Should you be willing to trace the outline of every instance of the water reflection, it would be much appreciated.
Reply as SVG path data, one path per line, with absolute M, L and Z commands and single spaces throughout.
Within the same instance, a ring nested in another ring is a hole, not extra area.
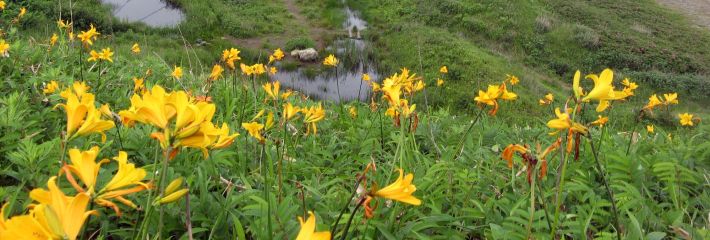
M 324 73 L 314 76 L 309 76 L 302 67 L 294 71 L 280 71 L 276 75 L 271 77 L 271 79 L 280 81 L 285 87 L 292 88 L 314 98 L 323 100 L 340 101 L 350 101 L 357 100 L 366 101 L 371 89 L 367 84 L 362 82 L 362 75 L 366 73 L 370 75 L 371 79 L 376 81 L 380 79 L 375 67 L 375 63 L 371 61 L 368 53 L 369 43 L 364 40 L 360 39 L 360 31 L 366 29 L 367 23 L 359 17 L 359 14 L 348 7 L 344 10 L 348 18 L 342 26 L 350 32 L 350 38 L 335 41 L 332 46 L 328 46 L 328 50 L 336 53 L 341 62 L 338 69 L 337 80 L 334 69 L 329 69 Z
M 336 77 L 335 70 L 329 69 L 327 73 L 320 74 L 310 79 L 302 68 L 291 72 L 282 71 L 273 76 L 272 79 L 280 81 L 286 87 L 295 89 L 313 98 L 324 100 L 339 101 L 339 96 L 342 101 L 350 101 L 358 99 L 358 94 L 360 94 L 360 100 L 365 101 L 369 95 L 370 91 L 370 87 L 366 83 L 361 80 L 363 72 L 369 74 L 372 79 L 379 79 L 378 74 L 373 67 L 362 64 L 358 64 L 357 66 L 351 69 L 345 69 L 341 66 L 338 70 L 338 81 L 335 81 Z M 338 86 L 340 89 L 340 95 L 338 95 Z
M 102 3 L 111 5 L 113 8 L 113 15 L 119 19 L 131 22 L 142 22 L 149 26 L 156 27 L 172 27 L 178 25 L 185 17 L 183 12 L 179 8 L 161 0 L 100 0 Z

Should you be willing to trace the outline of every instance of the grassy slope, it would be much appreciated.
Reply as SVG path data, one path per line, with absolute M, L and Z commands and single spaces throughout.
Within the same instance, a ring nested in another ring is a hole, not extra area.
M 362 1 L 350 1 L 351 5 L 363 12 L 366 18 L 377 31 L 370 31 L 370 37 L 376 44 L 383 68 L 390 71 L 402 66 L 417 69 L 421 61 L 428 79 L 435 79 L 436 68 L 442 64 L 450 65 L 452 82 L 444 96 L 455 96 L 438 99 L 459 105 L 472 104 L 461 100 L 463 96 L 472 96 L 479 83 L 494 82 L 504 79 L 507 72 L 517 75 L 523 80 L 523 96 L 527 100 L 539 98 L 547 91 L 557 92 L 569 83 L 575 70 L 580 69 L 585 73 L 598 72 L 607 67 L 613 68 L 618 76 L 631 78 L 641 83 L 640 95 L 645 96 L 652 91 L 678 91 L 684 100 L 693 100 L 701 104 L 707 102 L 708 78 L 710 67 L 710 34 L 706 31 L 694 29 L 682 16 L 662 8 L 652 1 L 501 1 L 497 0 L 477 1 L 412 1 L 368 0 Z M 703 111 L 699 105 L 688 104 L 689 111 Z M 523 103 L 521 110 L 540 111 Z M 646 100 L 635 99 L 635 106 Z

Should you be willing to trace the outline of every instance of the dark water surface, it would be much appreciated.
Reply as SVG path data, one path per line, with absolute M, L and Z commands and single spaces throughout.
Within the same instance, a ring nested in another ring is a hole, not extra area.
M 347 38 L 335 41 L 328 49 L 333 50 L 337 53 L 335 56 L 341 60 L 337 72 L 337 82 L 336 79 L 336 74 L 334 69 L 330 69 L 324 73 L 314 76 L 308 76 L 303 69 L 299 69 L 292 71 L 280 71 L 276 75 L 271 77 L 272 80 L 278 80 L 285 86 L 296 90 L 314 98 L 323 100 L 340 101 L 350 101 L 357 100 L 359 94 L 359 100 L 366 101 L 371 89 L 367 84 L 362 82 L 362 75 L 367 73 L 373 81 L 380 81 L 379 75 L 376 70 L 375 63 L 369 60 L 367 52 L 369 48 L 369 42 L 360 38 L 360 32 L 366 29 L 367 25 L 366 21 L 360 18 L 359 13 L 347 7 L 344 10 L 347 18 L 343 25 L 343 29 L 349 31 L 349 38 Z M 344 58 L 349 58 L 351 62 L 344 66 L 343 61 Z M 324 53 L 320 53 L 319 59 L 325 58 Z
M 178 8 L 161 0 L 99 0 L 103 3 L 113 6 L 113 15 L 119 19 L 130 22 L 142 22 L 151 27 L 172 27 L 176 26 L 183 21 L 185 17 L 183 12 Z

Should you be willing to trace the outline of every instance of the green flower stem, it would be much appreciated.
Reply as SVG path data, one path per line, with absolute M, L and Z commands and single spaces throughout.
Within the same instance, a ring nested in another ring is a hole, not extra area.
M 608 195 L 609 195 L 612 208 L 614 225 L 617 235 L 618 240 L 622 240 L 621 233 L 621 229 L 619 223 L 618 217 L 618 213 L 613 192 L 609 186 L 608 182 L 606 178 L 606 174 L 602 168 L 600 162 L 598 158 L 598 152 L 595 148 L 592 138 L 588 135 L 589 141 L 590 147 L 591 147 L 596 164 L 598 170 L 601 175 L 604 185 Z

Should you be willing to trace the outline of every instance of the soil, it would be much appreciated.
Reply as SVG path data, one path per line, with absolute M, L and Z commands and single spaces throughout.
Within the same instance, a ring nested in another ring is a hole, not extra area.
M 657 2 L 664 6 L 674 9 L 686 15 L 695 23 L 710 30 L 710 0 L 657 0 Z

